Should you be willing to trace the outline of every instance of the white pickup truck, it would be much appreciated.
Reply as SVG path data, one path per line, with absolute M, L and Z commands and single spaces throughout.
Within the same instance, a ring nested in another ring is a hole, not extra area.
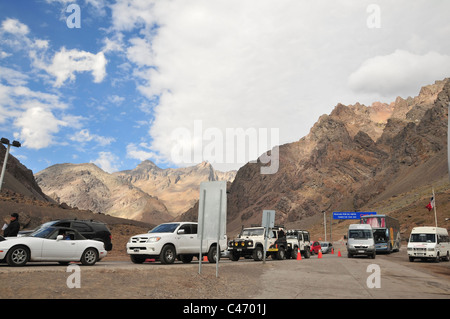
M 193 222 L 174 222 L 161 224 L 144 234 L 135 235 L 130 238 L 126 246 L 127 251 L 133 263 L 142 263 L 147 259 L 153 259 L 158 260 L 165 264 L 172 264 L 177 258 L 184 263 L 190 263 L 194 256 L 198 257 L 200 252 L 200 240 L 197 235 L 197 230 L 198 224 Z M 204 239 L 202 245 L 202 255 L 206 255 L 210 263 L 216 262 L 217 241 Z M 219 242 L 219 250 L 227 250 L 227 240 L 225 235 Z

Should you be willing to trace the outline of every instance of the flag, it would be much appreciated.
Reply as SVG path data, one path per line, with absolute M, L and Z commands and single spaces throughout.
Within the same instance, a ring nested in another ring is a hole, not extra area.
M 435 204 L 434 197 L 435 196 L 432 196 L 429 203 L 426 207 L 430 212 L 432 210 Z

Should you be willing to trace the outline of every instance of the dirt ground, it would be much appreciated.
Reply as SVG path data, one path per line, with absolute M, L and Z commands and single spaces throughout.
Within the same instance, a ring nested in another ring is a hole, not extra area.
M 235 267 L 227 267 L 220 264 L 218 277 L 216 277 L 216 269 L 215 264 L 203 263 L 201 274 L 198 273 L 198 261 L 188 265 L 183 264 L 163 265 L 159 263 L 136 265 L 128 267 L 131 262 L 123 262 L 127 267 L 110 266 L 106 258 L 92 267 L 80 266 L 80 288 L 69 288 L 67 282 L 74 282 L 70 278 L 73 272 L 67 270 L 67 266 L 57 266 L 53 264 L 34 264 L 19 268 L 12 268 L 5 265 L 0 266 L 0 299 L 62 299 L 67 298 L 82 299 L 86 298 L 93 299 L 97 298 L 102 299 L 143 299 L 147 298 L 154 299 L 206 299 L 251 298 L 258 290 L 258 280 L 263 270 L 262 264 L 252 264 L 252 267 L 240 267 L 237 273 Z

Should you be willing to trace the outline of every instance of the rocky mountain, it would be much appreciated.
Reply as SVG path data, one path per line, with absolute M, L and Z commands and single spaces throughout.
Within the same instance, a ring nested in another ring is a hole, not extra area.
M 233 172 L 225 173 L 215 171 L 211 165 L 206 162 L 190 167 L 174 169 L 161 169 L 151 162 L 147 160 L 138 165 L 135 169 L 123 171 L 111 174 L 105 172 L 94 164 L 62 164 L 54 165 L 35 174 L 36 181 L 45 193 L 59 203 L 67 203 L 68 205 L 95 212 L 99 212 L 113 216 L 132 219 L 156 224 L 169 221 L 194 205 L 199 196 L 199 182 L 217 180 L 223 178 L 234 178 Z
M 295 142 L 281 145 L 279 149 L 279 169 L 277 173 L 269 175 L 260 174 L 261 162 L 247 164 L 240 169 L 229 188 L 228 201 L 228 229 L 233 233 L 242 226 L 261 222 L 262 209 L 274 209 L 276 213 L 276 222 L 288 225 L 308 224 L 320 221 L 323 217 L 322 212 L 345 211 L 355 211 L 377 207 L 377 203 L 435 182 L 445 178 L 448 183 L 447 154 L 447 138 L 448 108 L 450 100 L 450 78 L 422 88 L 418 96 L 404 99 L 400 97 L 390 104 L 376 102 L 369 106 L 359 104 L 347 105 L 338 104 L 330 114 L 321 116 L 311 129 L 308 135 Z M 180 217 L 186 219 L 195 219 L 197 205 Z
M 139 188 L 145 192 L 156 197 L 165 204 L 168 210 L 174 217 L 179 215 L 193 206 L 199 197 L 199 186 L 201 182 L 206 181 L 226 180 L 233 181 L 236 172 L 232 171 L 226 173 L 214 170 L 211 164 L 207 162 L 203 162 L 197 165 L 189 167 L 172 169 L 174 168 L 162 169 L 156 166 L 152 161 L 145 160 L 134 169 L 115 173 L 114 175 L 119 177 Z
M 87 164 L 59 164 L 51 166 L 35 174 L 36 180 L 43 191 L 45 193 L 59 203 L 63 202 L 71 206 L 97 213 L 107 214 L 112 216 L 126 218 L 156 224 L 170 220 L 173 218 L 169 213 L 165 205 L 157 198 L 148 194 L 130 183 L 118 177 L 105 172 L 94 164 L 89 163 Z

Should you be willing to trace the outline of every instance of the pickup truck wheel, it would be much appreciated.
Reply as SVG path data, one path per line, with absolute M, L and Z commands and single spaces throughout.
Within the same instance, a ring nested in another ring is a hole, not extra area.
M 215 246 L 211 246 L 208 252 L 207 258 L 208 258 L 209 263 L 216 263 L 217 253 L 217 246 L 213 245 Z M 220 253 L 219 255 L 219 261 L 220 259 Z
M 132 262 L 136 264 L 140 264 L 144 263 L 144 262 L 146 258 L 142 256 L 138 255 L 130 255 L 130 258 Z
M 192 255 L 182 255 L 178 256 L 180 257 L 179 259 L 184 263 L 190 263 L 193 259 L 194 256 Z
M 174 246 L 170 245 L 165 245 L 167 246 L 164 246 L 160 254 L 160 259 L 163 264 L 173 264 L 176 258 L 176 252 Z
M 255 248 L 253 254 L 253 258 L 255 261 L 259 261 L 263 260 L 263 252 L 262 247 L 259 246 Z

